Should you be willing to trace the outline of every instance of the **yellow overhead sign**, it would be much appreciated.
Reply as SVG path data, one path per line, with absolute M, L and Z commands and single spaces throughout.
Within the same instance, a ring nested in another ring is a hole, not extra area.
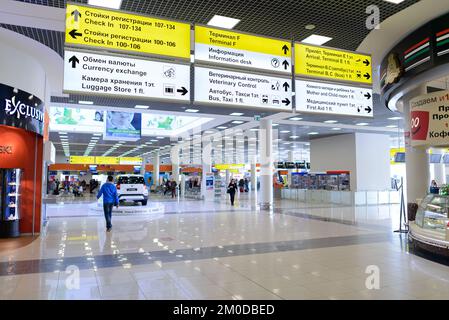
M 372 65 L 371 56 L 357 53 L 314 46 L 296 43 L 295 46 L 295 73 L 301 76 L 343 81 L 362 83 L 372 85 Z
M 289 58 L 291 55 L 291 45 L 289 41 L 284 41 L 275 39 L 240 33 L 218 29 L 199 26 L 195 26 L 195 42 L 212 46 L 216 46 L 249 51 L 285 57 Z
M 115 157 L 95 157 L 95 162 L 96 164 L 105 165 L 116 165 L 120 164 L 119 158 Z
M 70 156 L 69 160 L 70 164 L 94 164 L 95 162 L 95 157 L 91 156 Z
M 68 4 L 66 11 L 66 31 L 65 38 L 66 44 L 89 46 L 109 49 L 117 51 L 128 51 L 146 54 L 162 55 L 190 59 L 190 24 L 137 15 L 122 13 L 118 11 L 107 10 L 77 5 Z
M 245 164 L 217 164 L 213 166 L 218 170 L 237 170 L 241 168 L 245 168 Z

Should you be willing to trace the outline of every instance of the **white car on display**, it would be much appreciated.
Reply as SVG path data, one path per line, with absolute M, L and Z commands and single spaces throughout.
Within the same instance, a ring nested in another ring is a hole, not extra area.
M 127 201 L 133 201 L 134 203 L 141 202 L 143 206 L 147 206 L 148 196 L 148 190 L 146 185 L 144 179 L 143 175 L 121 175 L 116 178 L 116 183 L 117 191 L 120 203 Z

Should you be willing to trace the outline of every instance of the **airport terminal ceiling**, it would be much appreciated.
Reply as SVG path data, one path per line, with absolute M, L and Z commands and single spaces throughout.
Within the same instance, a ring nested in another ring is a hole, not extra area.
M 375 4 L 380 8 L 382 21 L 402 10 L 418 2 L 418 0 L 408 0 L 400 4 L 394 4 L 382 0 L 370 1 L 248 1 L 244 2 L 236 1 L 173 1 L 167 2 L 123 0 L 120 10 L 201 24 L 206 24 L 215 13 L 237 18 L 241 20 L 234 30 L 248 32 L 265 36 L 301 41 L 312 34 L 322 34 L 334 38 L 326 46 L 349 50 L 355 50 L 370 32 L 365 25 L 367 6 Z M 158 102 L 139 99 L 97 96 L 75 94 L 53 95 L 51 101 L 53 106 L 75 105 L 80 101 L 92 101 L 94 106 L 122 108 L 133 108 L 137 104 L 149 105 L 149 112 L 165 111 L 182 113 L 189 108 L 199 110 L 197 116 L 229 115 L 236 112 L 244 114 L 233 118 L 242 122 L 223 121 L 215 127 L 238 128 L 242 127 L 247 130 L 258 125 L 253 116 L 272 117 L 283 141 L 292 143 L 309 141 L 313 137 L 307 134 L 312 131 L 319 133 L 320 137 L 329 135 L 347 133 L 359 131 L 385 133 L 393 137 L 399 135 L 395 126 L 401 128 L 401 122 L 390 120 L 397 115 L 380 105 L 378 95 L 374 94 L 374 119 L 365 119 L 340 116 L 297 113 L 279 113 L 272 110 L 242 109 L 237 107 L 220 108 L 204 105 Z M 63 57 L 64 51 L 64 31 L 47 30 L 10 24 L 0 24 L 3 28 L 19 33 L 44 44 Z M 140 141 L 119 146 L 112 154 L 120 155 L 129 151 L 130 156 L 141 155 L 141 150 L 134 148 L 140 144 L 147 143 L 145 151 L 175 143 L 168 138 L 145 137 Z M 83 155 L 83 146 L 90 141 L 92 134 L 70 134 L 71 154 Z M 21 2 L 57 8 L 64 8 L 67 2 L 62 0 L 16 0 Z M 106 143 L 102 148 L 100 139 L 94 154 L 102 155 L 115 145 Z M 56 133 L 51 132 L 51 140 L 56 142 L 57 153 L 62 152 Z M 370 128 L 355 126 L 362 122 L 368 123 Z M 329 124 L 322 126 L 325 121 L 336 121 L 335 125 Z M 309 25 L 315 25 L 314 30 L 306 30 Z M 87 4 L 86 0 L 71 2 Z M 343 127 L 337 131 L 334 127 Z

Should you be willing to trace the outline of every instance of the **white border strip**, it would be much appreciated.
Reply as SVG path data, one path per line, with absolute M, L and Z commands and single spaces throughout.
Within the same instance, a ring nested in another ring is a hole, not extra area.
M 430 56 L 429 56 L 424 59 L 419 61 L 412 65 L 406 68 L 405 71 L 407 72 L 412 69 L 413 69 L 418 66 L 426 62 L 430 61 Z
M 427 43 L 419 47 L 411 52 L 405 56 L 405 59 L 407 59 L 411 56 L 412 56 L 420 51 L 425 48 L 430 46 L 430 42 L 427 42 Z

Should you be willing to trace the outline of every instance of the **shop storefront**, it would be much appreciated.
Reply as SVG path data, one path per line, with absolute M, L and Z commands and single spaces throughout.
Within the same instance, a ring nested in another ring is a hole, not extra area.
M 35 234 L 40 232 L 43 155 L 44 106 L 42 101 L 31 93 L 0 83 L 0 208 L 1 212 L 0 223 L 0 237 L 17 237 L 22 234 Z

